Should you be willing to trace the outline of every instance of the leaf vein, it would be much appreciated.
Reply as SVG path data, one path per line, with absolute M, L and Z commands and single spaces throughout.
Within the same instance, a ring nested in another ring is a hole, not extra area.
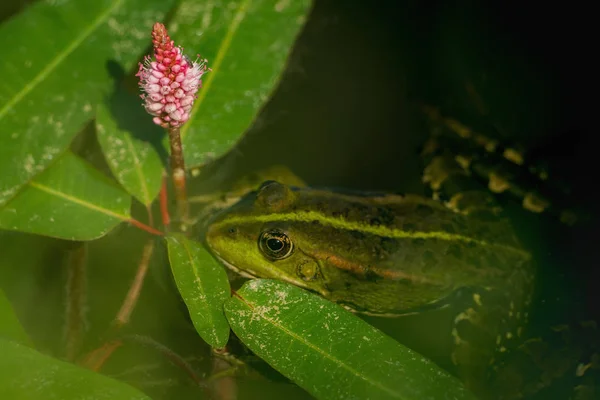
M 118 219 L 124 221 L 129 221 L 130 217 L 125 215 L 120 214 L 105 208 L 101 207 L 89 202 L 59 191 L 39 183 L 35 182 L 30 182 L 28 185 L 39 190 L 47 193 L 64 199 L 84 207 L 98 212 Z
M 100 26 L 104 23 L 113 12 L 122 4 L 124 0 L 116 0 L 104 13 L 100 14 L 86 30 L 85 30 L 51 61 L 28 83 L 8 101 L 5 104 L 0 110 L 0 119 L 20 101 L 40 83 L 65 59 L 86 39 Z
M 201 279 L 196 266 L 197 265 L 194 261 L 191 250 L 187 241 L 182 241 L 181 243 L 188 256 L 192 272 L 193 272 L 194 276 L 198 283 L 197 287 L 199 291 L 201 291 L 206 301 L 207 301 L 206 297 L 206 293 L 202 284 L 202 279 Z M 214 326 L 212 315 L 209 311 L 205 317 L 208 321 L 210 326 Z M 217 336 L 214 329 L 212 329 L 211 332 L 216 339 Z
M 301 337 L 279 323 L 265 316 L 264 313 L 258 313 L 259 316 L 269 323 L 300 343 L 326 358 L 332 361 L 341 368 L 345 369 L 351 373 L 355 378 L 359 378 L 395 397 L 400 398 L 399 394 L 395 391 L 383 385 L 379 382 L 371 380 L 369 377 L 362 374 L 357 370 L 346 364 L 339 359 L 332 356 L 324 350 Z M 243 301 L 253 312 L 256 307 L 252 307 L 246 299 Z
M 192 120 L 196 114 L 198 109 L 206 96 L 217 73 L 220 69 L 220 67 L 240 24 L 244 18 L 251 2 L 251 0 L 245 0 L 238 8 L 234 17 L 230 23 L 227 31 L 220 45 L 210 72 L 202 87 L 193 107 L 190 113 L 189 121 L 181 128 L 181 138 L 184 140 Z
M 133 145 L 131 137 L 129 135 L 125 135 L 126 140 L 129 148 L 129 150 L 133 157 L 133 163 L 139 179 L 145 202 L 144 202 L 147 206 L 152 200 L 150 197 L 149 191 L 144 178 L 144 173 L 142 168 L 142 164 L 140 161 Z

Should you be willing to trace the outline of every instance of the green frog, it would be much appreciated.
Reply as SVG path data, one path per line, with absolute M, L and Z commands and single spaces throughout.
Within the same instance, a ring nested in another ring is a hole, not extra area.
M 527 321 L 536 273 L 531 254 L 522 246 L 511 225 L 490 193 L 470 183 L 468 170 L 458 157 L 444 150 L 434 137 L 423 149 L 428 162 L 422 178 L 438 196 L 436 200 L 417 195 L 366 193 L 305 187 L 295 176 L 292 185 L 286 184 L 278 173 L 278 181 L 268 180 L 236 202 L 229 198 L 223 201 L 223 209 L 212 218 L 206 229 L 206 242 L 213 253 L 222 263 L 243 276 L 279 279 L 312 291 L 355 312 L 385 317 L 402 317 L 449 308 L 454 318 L 448 333 L 453 343 L 450 356 L 457 374 L 470 389 L 484 397 L 491 397 L 487 392 L 494 362 L 520 343 Z

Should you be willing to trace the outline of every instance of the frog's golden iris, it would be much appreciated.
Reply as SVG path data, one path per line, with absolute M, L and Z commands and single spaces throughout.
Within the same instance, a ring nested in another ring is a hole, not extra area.
M 286 258 L 292 254 L 293 250 L 293 244 L 289 237 L 282 231 L 277 229 L 269 229 L 261 233 L 259 237 L 258 244 L 259 248 L 265 256 L 272 260 L 280 260 Z

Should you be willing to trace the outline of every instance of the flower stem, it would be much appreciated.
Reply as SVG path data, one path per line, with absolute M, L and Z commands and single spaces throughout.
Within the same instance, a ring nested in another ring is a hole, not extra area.
M 179 219 L 185 224 L 189 217 L 189 207 L 187 197 L 186 187 L 185 166 L 179 127 L 172 127 L 168 129 L 171 152 L 171 161 L 170 159 L 172 177 L 175 191 L 175 195 Z
M 170 217 L 168 209 L 168 201 L 167 182 L 167 178 L 166 174 L 163 174 L 159 200 L 161 215 L 162 222 L 163 224 L 164 230 L 168 231 L 170 227 Z

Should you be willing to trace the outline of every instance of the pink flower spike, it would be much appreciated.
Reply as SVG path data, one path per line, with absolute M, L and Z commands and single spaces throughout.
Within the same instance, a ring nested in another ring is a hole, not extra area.
M 189 111 L 196 97 L 196 93 L 201 86 L 201 77 L 207 71 L 206 60 L 200 60 L 192 61 L 183 55 L 183 48 L 174 46 L 174 41 L 171 40 L 164 25 L 160 23 L 155 23 L 152 33 L 154 50 L 154 58 L 146 56 L 143 62 L 139 64 L 139 72 L 135 75 L 140 78 L 139 85 L 143 92 L 144 107 L 153 118 L 154 123 L 164 128 L 177 128 L 184 124 L 189 118 Z

